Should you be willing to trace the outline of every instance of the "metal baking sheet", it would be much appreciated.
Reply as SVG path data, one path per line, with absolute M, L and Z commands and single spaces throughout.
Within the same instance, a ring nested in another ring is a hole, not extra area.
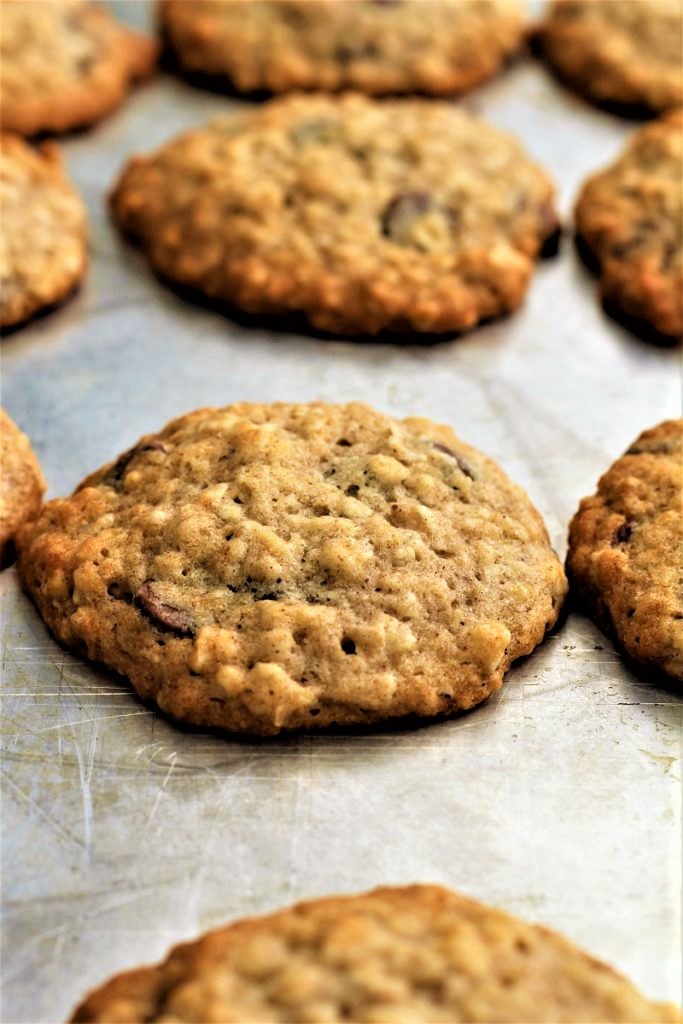
M 171 944 L 229 920 L 321 894 L 357 891 L 385 883 L 440 882 L 560 930 L 628 974 L 653 997 L 681 999 L 681 702 L 675 694 L 628 671 L 607 639 L 587 620 L 574 614 L 536 653 L 512 669 L 502 691 L 477 710 L 455 720 L 416 728 L 247 742 L 182 731 L 139 702 L 125 681 L 74 658 L 53 643 L 10 569 L 2 574 L 4 707 L 2 838 L 4 895 L 3 1021 L 62 1021 L 82 994 L 113 972 L 161 957 Z M 540 266 L 524 308 L 514 316 L 455 340 L 431 346 L 324 340 L 244 326 L 188 303 L 154 280 L 140 254 L 121 241 L 107 219 L 104 197 L 124 160 L 237 103 L 161 74 L 105 124 L 62 143 L 68 166 L 87 202 L 92 224 L 92 263 L 87 283 L 72 303 L 4 340 L 2 402 L 32 438 L 54 495 L 69 493 L 84 475 L 169 419 L 197 406 L 241 400 L 364 400 L 394 415 L 422 414 L 452 424 L 463 437 L 492 455 L 531 493 L 562 555 L 568 519 L 600 474 L 641 429 L 681 410 L 679 354 L 638 340 L 605 316 L 595 300 L 595 282 L 565 238 L 560 257 Z M 566 92 L 531 61 L 519 64 L 466 101 L 496 124 L 515 131 L 556 178 L 565 214 L 584 176 L 614 157 L 635 125 L 594 110 Z M 151 13 L 140 4 L 122 3 L 121 16 L 143 22 Z

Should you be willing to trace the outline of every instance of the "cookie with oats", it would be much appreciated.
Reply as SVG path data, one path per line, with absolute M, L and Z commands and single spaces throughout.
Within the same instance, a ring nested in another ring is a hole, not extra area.
M 116 23 L 103 4 L 80 0 L 3 0 L 0 24 L 0 119 L 3 129 L 23 135 L 64 132 L 89 125 L 100 120 L 122 102 L 134 82 L 150 73 L 156 61 L 158 47 L 155 41 Z
M 156 271 L 173 281 L 252 314 L 304 314 L 315 328 L 328 332 L 373 334 L 383 330 L 433 333 L 462 330 L 517 308 L 525 295 L 540 249 L 558 233 L 551 181 L 512 138 L 448 104 L 432 101 L 400 100 L 382 102 L 352 96 L 298 96 L 277 100 L 236 117 L 223 118 L 168 143 L 151 156 L 132 159 L 123 172 L 110 199 L 115 220 L 143 247 Z
M 557 618 L 567 585 L 540 517 L 521 488 L 511 483 L 494 462 L 458 440 L 448 428 L 423 419 L 395 420 L 361 404 L 238 405 L 197 411 L 174 421 L 86 479 L 70 498 L 52 501 L 18 539 L 20 576 L 50 629 L 63 644 L 128 676 L 139 694 L 177 719 L 236 732 L 271 735 L 282 730 L 369 723 L 412 715 L 429 717 L 472 708 L 500 687 L 511 662 L 536 648 Z
M 612 166 L 590 178 L 583 188 L 576 207 L 576 231 L 599 264 L 603 298 L 639 324 L 647 324 L 665 338 L 683 339 L 683 109 L 671 112 L 635 133 L 624 152 Z
M 570 525 L 567 570 L 574 591 L 600 626 L 614 637 L 633 660 L 662 670 L 676 680 L 683 680 L 683 419 L 665 422 L 643 433 L 600 479 L 596 495 L 583 499 Z
M 599 104 L 614 106 L 628 112 L 632 108 L 656 113 L 683 104 L 683 8 L 679 0 L 554 0 L 540 31 L 539 41 L 548 61 L 567 82 L 589 99 Z
M 10 328 L 63 300 L 79 285 L 86 273 L 88 227 L 83 203 L 64 172 L 59 152 L 53 144 L 46 143 L 35 150 L 16 135 L 3 134 L 0 138 L 0 215 L 2 222 L 0 237 L 0 328 Z
M 209 1022 L 279 1021 L 336 1022 L 399 1022 L 407 1024 L 504 1021 L 516 1024 L 552 1021 L 556 1024 L 677 1023 L 683 1019 L 674 1006 L 649 1001 L 629 981 L 558 934 L 438 886 L 416 885 L 398 888 L 381 888 L 367 894 L 316 899 L 266 916 L 239 921 L 175 948 L 161 964 L 119 974 L 91 993 L 72 1015 L 72 1024 L 135 1024 L 140 1021 Z
M 226 80 L 241 92 L 264 90 L 276 93 L 294 89 L 338 90 L 353 89 L 370 94 L 419 93 L 438 95 L 459 93 L 491 77 L 522 44 L 525 31 L 522 2 L 515 0 L 441 0 L 437 3 L 410 0 L 252 0 L 163 0 L 160 10 L 163 33 L 174 57 L 184 71 Z
M 4 566 L 11 561 L 14 553 L 14 539 L 19 526 L 35 516 L 39 510 L 45 488 L 45 484 L 40 467 L 29 441 L 4 410 L 0 409 L 0 566 Z

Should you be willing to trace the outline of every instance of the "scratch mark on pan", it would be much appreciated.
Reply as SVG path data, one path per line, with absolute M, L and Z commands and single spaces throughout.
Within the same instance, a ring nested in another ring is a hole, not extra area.
M 178 755 L 175 750 L 170 756 L 170 761 L 169 768 L 161 785 L 158 790 L 154 803 L 147 820 L 147 824 L 149 825 L 155 816 L 161 798 L 175 767 Z
M 80 840 L 74 837 L 68 832 L 57 822 L 31 797 L 12 780 L 7 773 L 3 773 L 3 784 L 9 787 L 23 802 L 27 803 L 38 816 L 47 822 L 49 826 L 58 836 L 75 845 L 81 850 L 83 845 Z

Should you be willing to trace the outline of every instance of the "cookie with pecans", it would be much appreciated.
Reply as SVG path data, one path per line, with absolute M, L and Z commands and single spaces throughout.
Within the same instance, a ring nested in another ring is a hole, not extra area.
M 0 138 L 0 215 L 2 222 L 0 237 L 0 328 L 10 328 L 63 300 L 80 284 L 86 274 L 88 229 L 85 209 L 79 196 L 64 172 L 59 152 L 53 144 L 47 143 L 35 150 L 16 135 L 3 134 Z
M 643 433 L 599 481 L 597 493 L 583 500 L 570 526 L 567 570 L 573 590 L 601 627 L 613 636 L 632 659 L 652 668 L 659 668 L 676 680 L 683 681 L 683 419 L 665 422 Z
M 122 172 L 111 199 L 113 216 L 123 230 L 140 243 L 154 268 L 164 277 L 252 314 L 303 314 L 315 328 L 326 332 L 374 334 L 384 330 L 432 333 L 463 330 L 519 307 L 530 281 L 536 258 L 546 242 L 557 237 L 558 223 L 553 206 L 554 188 L 544 172 L 527 157 L 516 140 L 444 102 L 411 100 L 377 101 L 352 96 L 299 96 L 276 100 L 241 115 L 223 118 L 174 140 L 150 156 L 133 159 Z
M 19 526 L 35 516 L 39 510 L 45 488 L 45 484 L 39 464 L 29 441 L 4 410 L 0 409 L 0 566 L 5 566 L 12 560 L 14 553 L 14 539 Z
M 169 49 L 184 71 L 225 80 L 241 92 L 264 90 L 276 93 L 294 89 L 336 90 L 351 89 L 370 94 L 421 93 L 435 95 L 459 93 L 491 77 L 523 43 L 525 30 L 521 0 L 440 0 L 436 3 L 417 0 L 231 0 L 163 0 L 160 9 L 162 29 Z
M 369 723 L 412 715 L 430 717 L 473 708 L 500 687 L 511 662 L 534 649 L 557 619 L 567 584 L 540 517 L 521 488 L 511 483 L 495 463 L 457 439 L 450 429 L 423 419 L 395 420 L 362 404 L 238 405 L 197 411 L 174 421 L 86 479 L 70 498 L 51 501 L 18 541 L 21 579 L 55 637 L 68 647 L 129 677 L 140 696 L 177 719 L 236 732 L 271 735 L 283 730 Z
M 65 132 L 97 122 L 121 103 L 135 81 L 148 75 L 156 62 L 158 48 L 155 41 L 117 23 L 103 4 L 80 0 L 3 0 L 0 24 L 0 118 L 3 130 L 25 135 Z

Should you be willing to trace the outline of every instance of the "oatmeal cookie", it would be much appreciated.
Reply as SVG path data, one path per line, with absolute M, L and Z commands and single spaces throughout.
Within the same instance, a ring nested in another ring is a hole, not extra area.
M 548 61 L 568 83 L 594 102 L 616 106 L 628 112 L 628 108 L 660 112 L 683 103 L 683 7 L 679 0 L 554 0 L 540 32 L 539 41 Z
M 583 188 L 576 207 L 577 232 L 600 265 L 602 296 L 636 321 L 648 324 L 664 337 L 683 339 L 683 108 L 669 113 L 636 133 L 616 163 L 589 179 Z
M 668 421 L 643 433 L 600 479 L 596 495 L 583 499 L 570 527 L 567 569 L 573 589 L 602 628 L 614 636 L 629 656 L 640 663 L 659 668 L 677 680 L 683 680 L 683 419 Z
M 45 143 L 38 149 L 31 148 L 18 136 L 4 134 L 0 138 L 0 216 L 2 223 L 0 234 L 0 328 L 12 327 L 67 297 L 83 279 L 87 268 L 87 226 L 86 213 L 80 198 L 64 173 L 59 152 L 53 144 Z
M 48 132 L 64 132 L 97 122 L 122 102 L 134 81 L 150 73 L 157 57 L 157 42 L 114 22 L 103 4 L 79 0 L 3 0 L 0 24 L 0 120 L 4 130 L 26 135 Z
M 511 662 L 534 649 L 557 618 L 567 584 L 540 517 L 525 495 L 491 460 L 459 441 L 448 428 L 423 419 L 394 420 L 359 403 L 338 406 L 315 402 L 309 405 L 238 405 L 197 411 L 174 421 L 86 479 L 70 498 L 48 502 L 39 520 L 21 533 L 18 542 L 21 578 L 55 637 L 67 646 L 128 676 L 138 693 L 177 719 L 237 732 L 272 735 L 281 730 L 378 721 L 411 715 L 427 717 L 472 708 L 499 687 Z
M 14 539 L 19 526 L 36 515 L 40 507 L 45 484 L 38 462 L 28 439 L 18 428 L 4 410 L 0 409 L 0 566 L 4 566 L 11 561 L 14 553 Z
M 295 1021 L 422 1024 L 444 1022 L 589 1024 L 615 1022 L 681 1022 L 681 1017 L 674 1006 L 649 1002 L 622 976 L 550 929 L 525 922 L 445 888 L 417 885 L 399 888 L 382 888 L 366 894 L 313 900 L 266 916 L 239 921 L 173 949 L 163 963 L 118 975 L 90 994 L 71 1017 L 72 1024 L 136 1024 L 141 1021 L 216 1024 Z
M 224 118 L 174 140 L 150 156 L 133 159 L 123 171 L 111 199 L 114 218 L 144 248 L 154 268 L 169 279 L 253 314 L 303 313 L 317 329 L 334 333 L 376 333 L 382 330 L 432 333 L 461 330 L 516 308 L 522 301 L 543 243 L 557 234 L 558 222 L 552 204 L 554 189 L 544 172 L 528 159 L 516 140 L 448 104 L 432 101 L 375 101 L 359 97 L 299 96 L 276 100 L 240 116 Z

